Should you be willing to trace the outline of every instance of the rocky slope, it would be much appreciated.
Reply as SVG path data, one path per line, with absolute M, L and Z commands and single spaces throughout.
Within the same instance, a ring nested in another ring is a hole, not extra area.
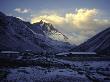
M 76 46 L 73 50 L 72 48 L 72 51 L 94 51 L 101 54 L 110 54 L 110 27 L 106 29 L 93 37 L 82 44 L 77 47 Z

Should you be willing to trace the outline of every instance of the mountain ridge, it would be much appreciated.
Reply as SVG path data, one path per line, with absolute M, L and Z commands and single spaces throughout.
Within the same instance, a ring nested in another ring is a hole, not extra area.
M 28 22 L 23 21 L 18 18 L 11 16 L 7 16 L 1 12 L 0 13 L 0 50 L 6 50 L 21 51 L 30 50 L 38 52 L 46 51 L 51 52 L 55 52 L 68 51 L 68 49 L 72 46 L 68 43 L 66 42 L 56 41 L 58 40 L 53 40 L 49 37 L 44 35 L 43 33 L 44 33 L 42 29 L 37 29 L 36 31 L 32 29 L 33 25 Z M 39 28 L 39 25 L 38 26 Z
M 100 54 L 110 54 L 110 42 L 109 44 L 110 40 L 110 27 L 108 27 L 108 28 L 97 34 L 91 38 L 87 40 L 87 41 L 76 47 L 69 51 L 85 51 L 83 52 L 91 51 L 96 52 Z

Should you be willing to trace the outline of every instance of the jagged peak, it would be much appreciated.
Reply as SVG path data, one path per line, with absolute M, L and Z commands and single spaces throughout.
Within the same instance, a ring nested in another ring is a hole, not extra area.
M 43 22 L 43 20 L 40 20 L 42 21 L 38 22 L 42 24 Z

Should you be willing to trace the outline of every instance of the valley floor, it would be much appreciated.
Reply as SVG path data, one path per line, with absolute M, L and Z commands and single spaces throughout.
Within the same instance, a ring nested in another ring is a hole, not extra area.
M 47 66 L 35 66 L 19 67 L 2 67 L 0 70 L 6 72 L 7 70 L 7 75 L 3 78 L 1 78 L 1 82 L 110 82 L 110 61 L 70 61 L 59 59 L 54 59 L 50 62 L 54 62 L 53 64 L 55 63 L 59 65 L 54 65 L 51 67 L 50 67 L 46 64 L 47 65 Z M 48 60 L 50 60 L 49 57 Z M 43 58 L 42 59 L 43 61 Z M 46 63 L 46 60 L 45 62 Z

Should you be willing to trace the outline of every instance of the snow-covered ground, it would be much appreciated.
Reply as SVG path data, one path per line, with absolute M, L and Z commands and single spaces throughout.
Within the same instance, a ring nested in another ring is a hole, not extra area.
M 61 60 L 57 61 L 57 60 L 55 61 L 62 63 L 67 64 L 67 63 L 71 65 L 71 67 L 70 68 L 66 67 L 67 68 L 63 67 L 61 68 L 57 67 L 49 68 L 44 68 L 39 66 L 27 67 L 12 68 L 8 68 L 8 69 L 10 72 L 5 79 L 5 81 L 8 80 L 6 81 L 13 82 L 101 82 L 99 81 L 104 82 L 110 82 L 110 61 L 69 61 Z M 101 71 L 102 73 L 102 74 L 98 72 L 96 71 Z M 106 73 L 106 75 L 103 75 L 103 73 Z

